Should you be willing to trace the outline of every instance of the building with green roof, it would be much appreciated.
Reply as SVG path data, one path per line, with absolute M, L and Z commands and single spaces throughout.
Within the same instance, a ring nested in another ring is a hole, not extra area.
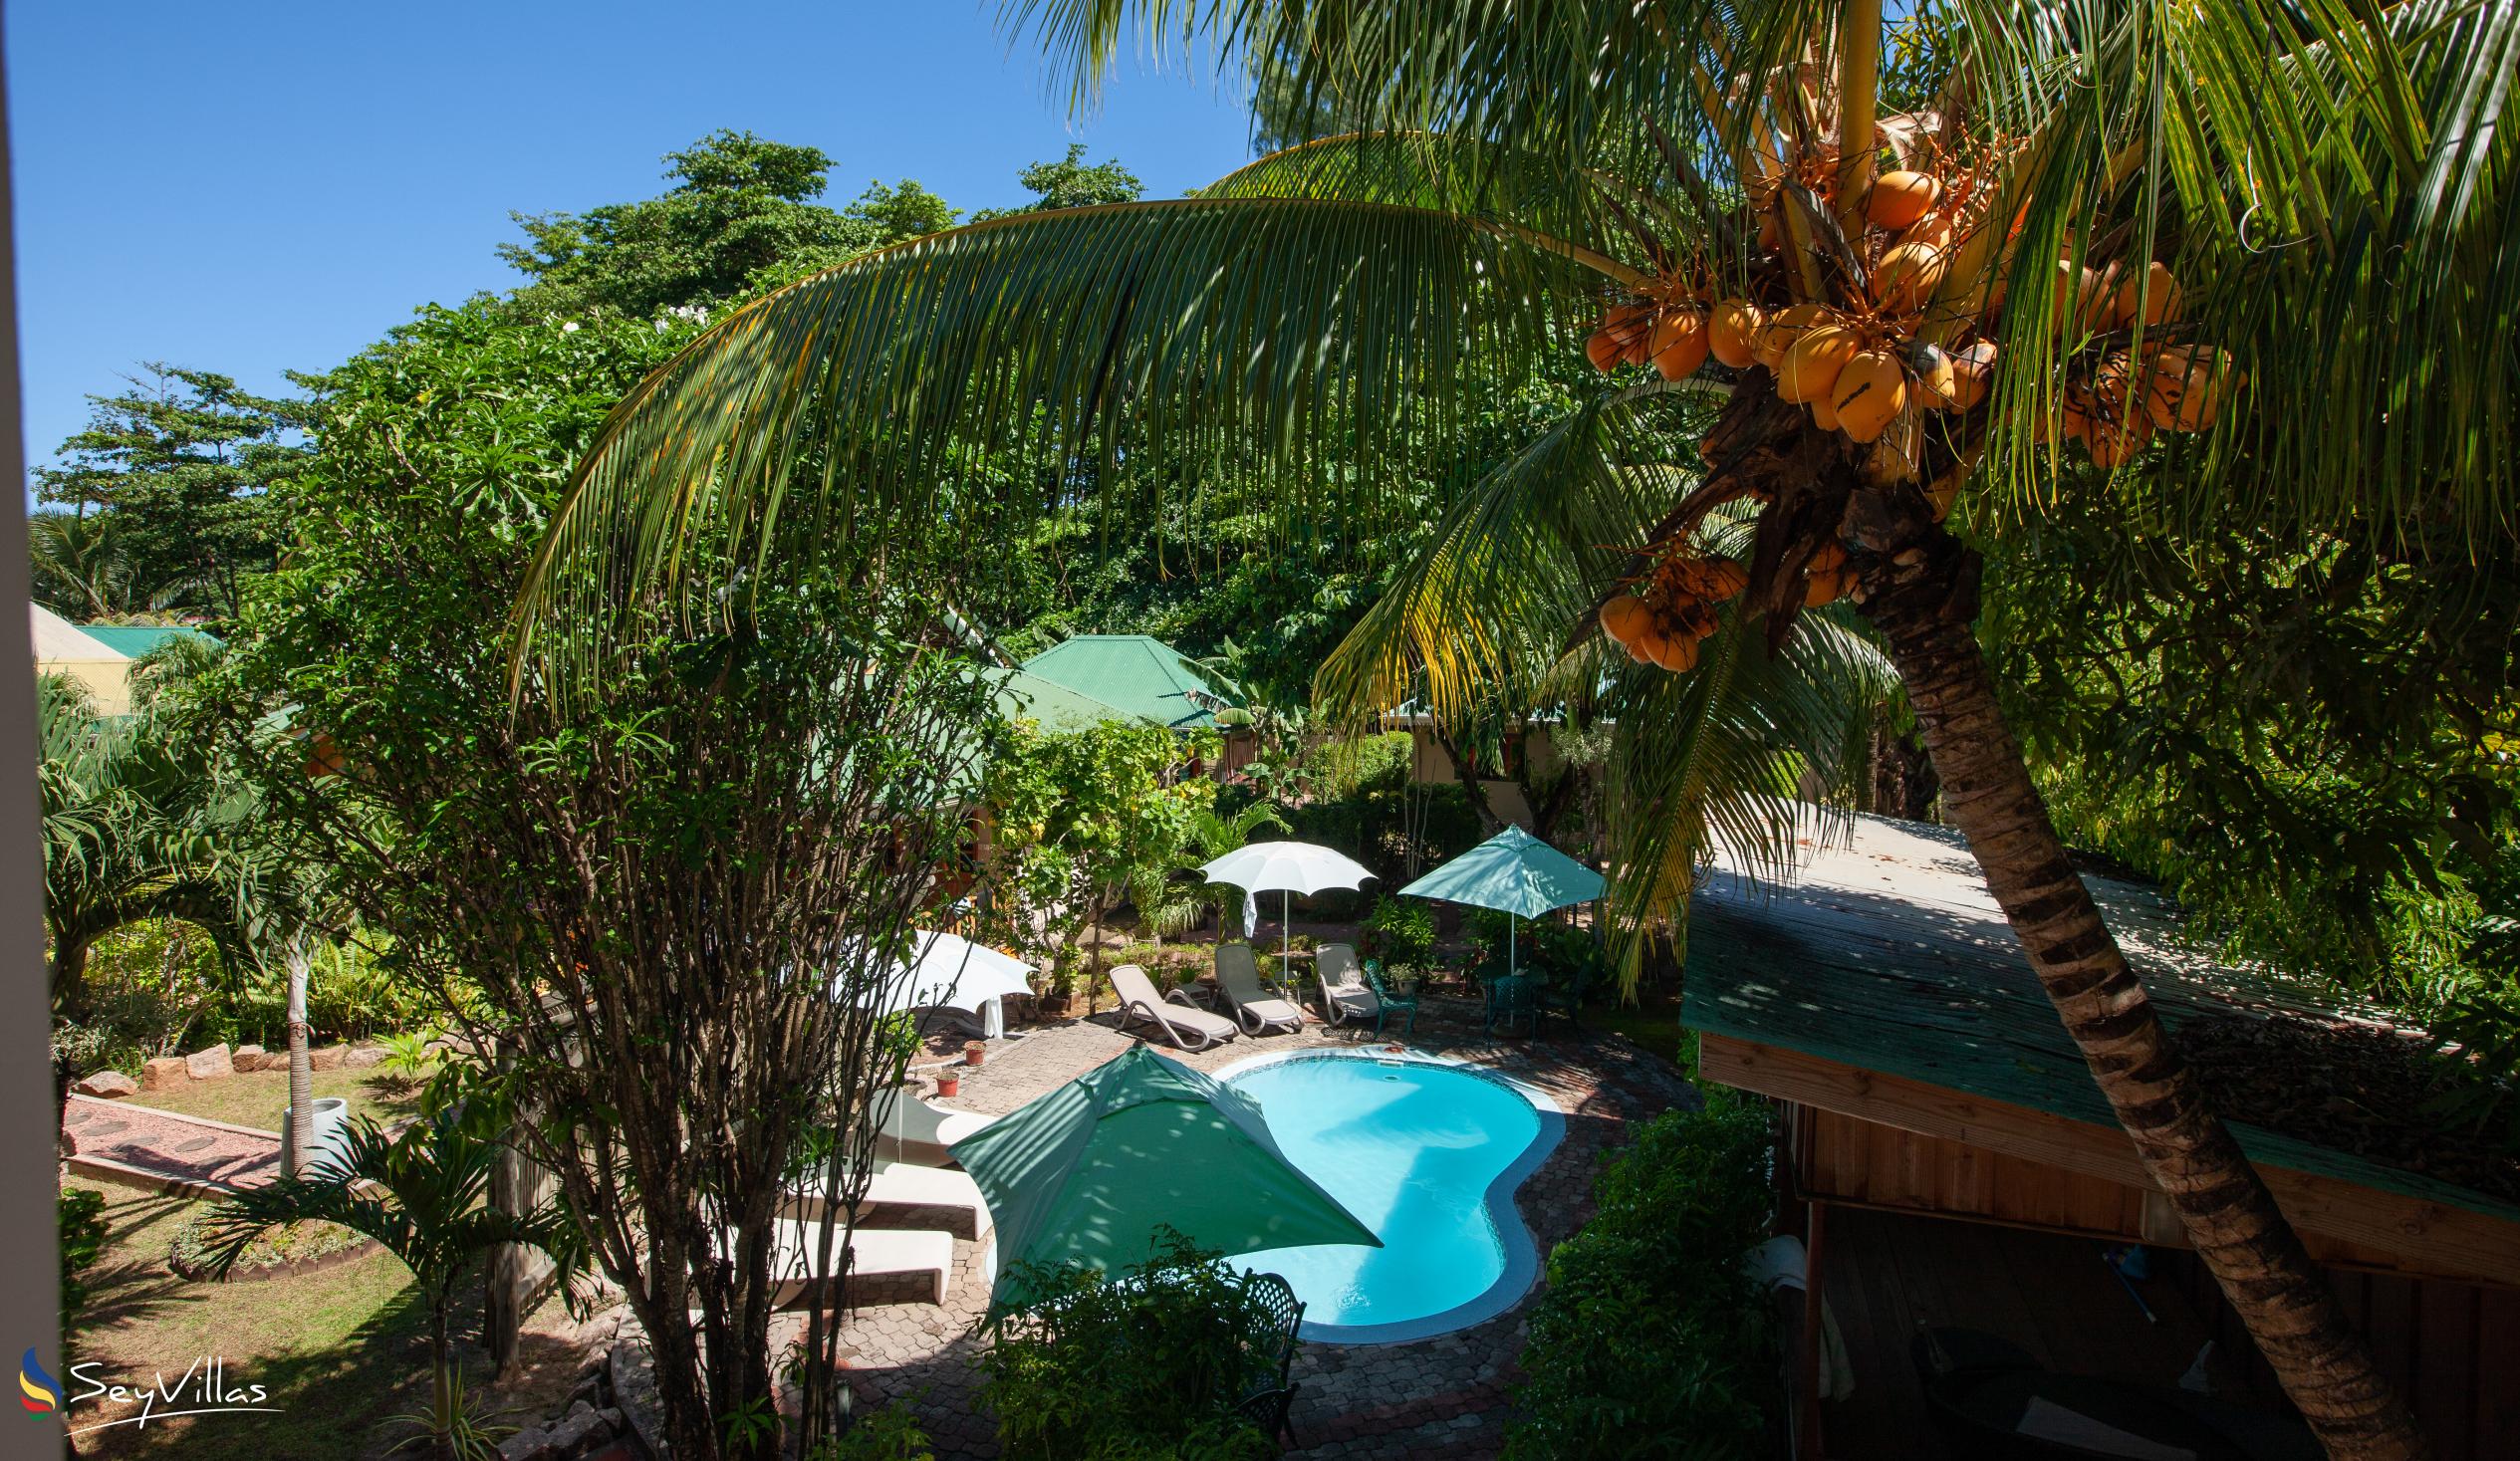
M 87 624 L 79 626 L 81 632 L 131 658 L 137 658 L 173 637 L 193 637 L 215 644 L 219 642 L 216 637 L 196 628 L 180 625 L 120 625 Z
M 1011 719 L 1030 721 L 1046 732 L 1063 733 L 1082 731 L 1109 721 L 1127 721 L 1138 718 L 1131 712 L 1022 669 L 996 670 L 998 707 Z
M 1232 702 L 1213 688 L 1182 655 L 1156 638 L 1137 634 L 1089 634 L 1075 636 L 1036 655 L 1022 664 L 1022 672 L 1133 716 L 1182 730 L 1216 728 L 1214 710 Z

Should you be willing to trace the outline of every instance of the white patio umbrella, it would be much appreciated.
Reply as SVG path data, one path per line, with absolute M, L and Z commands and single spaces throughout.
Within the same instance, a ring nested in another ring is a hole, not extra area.
M 1282 892 L 1282 959 L 1291 947 L 1291 897 L 1298 892 L 1309 894 L 1331 888 L 1356 888 L 1377 873 L 1336 851 L 1315 845 L 1292 842 L 1251 843 L 1200 867 L 1209 882 L 1241 886 L 1246 892 L 1246 919 L 1256 926 L 1256 892 L 1278 890 Z
M 1031 968 L 1010 955 L 950 933 L 920 931 L 908 965 L 909 977 L 900 987 L 906 996 L 897 1002 L 899 1008 L 944 1007 L 979 1013 L 988 1001 L 1010 995 L 1029 995 Z
M 992 1039 L 1003 1030 L 1002 1021 L 990 1018 L 998 1000 L 1006 996 L 1030 994 L 1031 967 L 1008 955 L 949 933 L 914 931 L 912 953 L 882 985 L 861 995 L 862 1002 L 873 1004 L 880 998 L 886 1013 L 928 1008 L 948 1008 L 979 1016 Z

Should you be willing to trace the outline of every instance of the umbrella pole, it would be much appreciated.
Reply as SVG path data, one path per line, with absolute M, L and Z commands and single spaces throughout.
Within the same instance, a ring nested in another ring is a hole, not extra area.
M 1509 929 L 1509 977 L 1513 977 L 1518 972 L 1518 930 L 1516 916 L 1508 909 Z
M 1292 983 L 1289 967 L 1291 959 L 1291 889 L 1282 889 L 1282 944 L 1281 967 L 1282 977 Z

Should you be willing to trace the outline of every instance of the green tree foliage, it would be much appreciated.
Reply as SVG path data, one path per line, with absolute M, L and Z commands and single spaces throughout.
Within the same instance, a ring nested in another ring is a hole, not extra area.
M 994 815 L 1002 874 L 999 885 L 1001 934 L 1022 944 L 1046 944 L 1053 990 L 1068 994 L 1076 984 L 1076 942 L 1087 931 L 1098 931 L 1109 910 L 1125 895 L 1155 901 L 1193 836 L 1198 814 L 1213 807 L 1214 783 L 1185 773 L 1192 756 L 1215 749 L 1201 736 L 1184 737 L 1165 726 L 1114 720 L 1082 731 L 1047 733 L 1025 724 L 986 768 L 983 797 Z
M 39 678 L 41 824 L 52 1008 L 57 1019 L 77 1024 L 89 1014 L 86 968 L 93 945 L 114 930 L 145 920 L 180 917 L 208 931 L 231 960 L 244 958 L 251 934 L 241 904 L 247 862 L 240 851 L 252 806 L 237 786 L 223 782 L 199 751 L 151 709 L 128 717 L 101 717 L 80 687 L 55 675 Z
M 1087 164 L 1083 143 L 1071 143 L 1063 158 L 1037 161 L 1019 172 L 1020 185 L 1037 195 L 1033 202 L 1013 207 L 981 209 L 973 215 L 972 222 L 1064 208 L 1135 201 L 1143 195 L 1143 181 L 1115 158 Z
M 59 446 L 60 464 L 34 470 L 38 502 L 67 511 L 37 514 L 32 527 L 37 600 L 73 618 L 113 617 L 176 608 L 223 615 L 232 610 L 241 579 L 268 568 L 287 529 L 274 515 L 270 490 L 303 460 L 291 436 L 305 422 L 303 402 L 257 396 L 240 389 L 233 377 L 152 362 L 118 394 L 91 396 L 90 423 Z
M 499 256 L 531 280 L 514 297 L 524 310 L 573 317 L 601 308 L 643 321 L 664 310 L 722 303 L 746 293 L 773 272 L 812 271 L 868 250 L 951 225 L 955 211 L 913 181 L 874 185 L 846 211 L 819 204 L 833 160 L 819 148 L 769 141 L 747 131 L 721 130 L 663 158 L 672 188 L 655 199 L 600 206 L 582 213 L 514 214 L 527 241 L 499 245 Z
M 222 686 L 237 755 L 258 757 L 277 823 L 338 884 L 395 976 L 430 991 L 463 1036 L 517 1052 L 504 1084 L 541 1116 L 518 1135 L 560 1182 L 604 1267 L 656 1336 L 665 1421 L 678 1454 L 754 1454 L 770 1440 L 729 1441 L 728 1417 L 767 1416 L 771 1206 L 802 1131 L 870 1131 L 855 1080 L 882 1056 L 863 975 L 889 963 L 934 869 L 952 867 L 968 759 L 991 745 L 985 682 L 925 643 L 925 599 L 895 590 L 889 572 L 947 599 L 960 596 L 944 543 L 890 534 L 882 562 L 695 622 L 648 616 L 603 696 L 559 699 L 534 672 L 512 699 L 505 616 L 572 462 L 624 391 L 688 338 L 685 322 L 635 322 L 607 311 L 564 322 L 487 301 L 430 311 L 317 382 L 316 454 L 288 492 L 302 534 L 287 562 L 254 586 Z M 760 977 L 804 965 L 808 980 Z
M 1584 1230 L 1550 1254 L 1547 1286 L 1533 1307 L 1522 1364 L 1527 1376 L 1516 1395 L 1523 1414 L 1510 1433 L 1506 1454 L 1513 1461 L 1589 1461 L 1593 1458 L 1754 1458 L 1773 1454 L 1767 1435 L 1782 1404 L 1778 1341 L 1766 1297 L 1743 1269 L 1743 1258 L 1769 1234 L 1773 1191 L 1769 1115 L 1765 1105 L 1717 1088 L 1701 1112 L 1669 1112 L 1638 1128 L 1635 1141 L 1608 1160 L 1596 1184 L 1597 1211 Z
M 2475 980 L 2468 949 L 2477 917 L 2514 911 L 2507 898 L 2520 851 L 2520 569 L 2508 543 L 2476 555 L 2386 553 L 2367 540 L 2297 538 L 2261 529 L 2172 531 L 2133 510 L 2126 487 L 2064 492 L 2046 513 L 1992 536 L 1985 639 L 2050 803 L 2072 840 L 2158 880 L 2231 949 L 2428 1014 Z

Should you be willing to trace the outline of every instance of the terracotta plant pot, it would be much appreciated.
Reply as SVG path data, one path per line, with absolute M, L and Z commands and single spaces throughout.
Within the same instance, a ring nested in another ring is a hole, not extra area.
M 964 1046 L 965 1065 L 975 1068 L 983 1066 L 987 1049 L 984 1041 L 974 1039 L 966 1042 Z
M 949 1073 L 938 1076 L 936 1095 L 941 1098 L 951 1098 L 958 1096 L 960 1080 L 959 1074 Z

